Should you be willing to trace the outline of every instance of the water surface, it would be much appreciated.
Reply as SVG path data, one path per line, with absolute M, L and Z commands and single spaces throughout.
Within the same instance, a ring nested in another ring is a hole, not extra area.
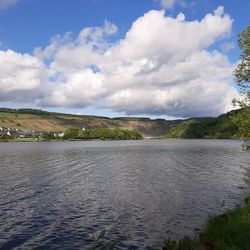
M 85 240 L 92 234 L 106 228 L 107 234 L 111 239 L 120 239 L 118 249 L 160 249 L 164 238 L 172 237 L 177 238 L 187 235 L 194 236 L 203 226 L 208 216 L 222 213 L 242 203 L 244 196 L 250 193 L 250 154 L 241 151 L 241 141 L 225 140 L 147 140 L 141 141 L 93 142 L 25 143 L 0 143 L 0 249 L 88 249 L 89 243 Z

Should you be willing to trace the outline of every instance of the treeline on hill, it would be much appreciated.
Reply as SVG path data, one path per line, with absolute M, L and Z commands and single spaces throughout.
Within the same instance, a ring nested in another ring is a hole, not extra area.
M 244 139 L 250 139 L 250 107 L 245 108 L 231 111 L 216 118 L 207 118 L 201 121 L 191 120 L 185 121 L 178 125 L 167 134 L 163 138 L 193 138 L 216 139 L 235 139 L 239 138 Z
M 71 139 L 90 140 L 94 139 L 107 140 L 138 140 L 143 139 L 142 135 L 138 132 L 134 130 L 130 130 L 117 128 L 113 129 L 105 128 L 99 128 L 87 130 L 82 130 L 78 128 L 70 128 L 66 130 L 64 135 L 64 139 Z
M 38 115 L 43 116 L 41 115 L 48 116 L 59 116 L 78 117 L 83 117 L 96 118 L 112 120 L 125 121 L 152 121 L 152 119 L 147 117 L 116 117 L 112 118 L 105 116 L 88 115 L 72 114 L 66 113 L 52 112 L 46 111 L 39 109 L 22 108 L 18 109 L 8 108 L 1 108 L 0 106 L 0 112 L 7 113 L 26 114 Z M 167 120 L 163 119 L 155 119 L 155 121 L 161 121 L 165 122 Z
M 0 112 L 9 113 L 26 114 L 39 115 L 53 116 L 60 116 L 62 115 L 70 117 L 82 117 L 83 115 L 73 114 L 64 113 L 54 112 L 45 111 L 40 109 L 35 109 L 23 108 L 19 109 L 5 108 L 0 108 Z M 86 115 L 84 115 L 86 117 L 96 118 L 109 119 L 113 119 L 105 116 L 104 116 Z

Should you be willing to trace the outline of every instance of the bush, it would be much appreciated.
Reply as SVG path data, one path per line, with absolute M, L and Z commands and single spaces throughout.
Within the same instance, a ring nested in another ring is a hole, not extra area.
M 76 139 L 80 130 L 81 129 L 75 128 L 70 128 L 66 130 L 64 135 L 64 139 Z

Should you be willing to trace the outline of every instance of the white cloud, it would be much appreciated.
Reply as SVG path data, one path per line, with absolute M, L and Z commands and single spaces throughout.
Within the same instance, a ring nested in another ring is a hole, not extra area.
M 0 0 L 0 10 L 6 9 L 14 5 L 19 1 L 17 0 Z
M 36 98 L 41 95 L 43 96 L 41 89 L 42 82 L 46 82 L 46 76 L 47 72 L 43 65 L 37 58 L 32 56 L 28 54 L 23 54 L 17 53 L 11 50 L 5 51 L 0 51 L 0 100 L 12 102 L 19 101 L 23 102 L 32 101 Z
M 185 16 L 181 13 L 175 18 L 165 16 L 164 11 L 152 10 L 136 20 L 124 38 L 114 43 L 109 42 L 109 37 L 117 32 L 117 26 L 106 21 L 103 27 L 83 29 L 75 39 L 70 33 L 54 37 L 46 49 L 35 49 L 34 55 L 24 55 L 9 51 L 0 53 L 0 65 L 6 65 L 0 68 L 0 101 L 17 101 L 13 94 L 20 100 L 27 101 L 27 94 L 32 93 L 32 101 L 44 106 L 80 108 L 99 104 L 101 108 L 106 108 L 130 114 L 157 115 L 169 115 L 179 117 L 190 117 L 208 115 L 216 115 L 230 109 L 231 99 L 237 94 L 235 90 L 230 84 L 233 66 L 225 55 L 217 51 L 210 51 L 209 47 L 219 40 L 229 35 L 231 31 L 232 20 L 220 6 L 213 14 L 208 14 L 200 21 L 185 21 Z
M 51 43 L 44 51 L 39 48 L 35 49 L 35 55 L 41 59 L 51 60 L 51 68 L 56 72 L 66 70 L 66 71 L 78 68 L 81 69 L 90 65 L 98 64 L 103 56 L 103 54 L 112 46 L 104 39 L 117 32 L 117 27 L 113 24 L 105 20 L 104 26 L 100 27 L 92 28 L 93 27 L 84 28 L 79 34 L 76 39 L 72 39 L 71 33 L 67 33 L 62 37 L 58 35 L 53 38 Z
M 224 13 L 224 6 L 220 6 L 214 11 L 214 15 L 219 16 L 223 15 Z
M 42 100 L 41 105 L 53 107 L 62 106 L 74 107 L 79 108 L 87 106 L 95 103 L 98 99 L 102 97 L 104 87 L 103 84 L 103 80 L 104 78 L 102 74 L 98 73 L 94 73 L 89 68 L 84 70 L 79 70 L 75 72 L 71 72 L 67 74 L 66 83 L 61 82 L 57 83 L 57 85 L 53 92 Z
M 180 61 L 173 66 L 169 64 L 163 66 L 162 69 L 150 75 L 148 80 L 145 76 L 141 79 L 145 81 L 143 88 L 132 86 L 125 89 L 119 90 L 109 97 L 107 106 L 116 111 L 122 111 L 126 110 L 127 114 L 153 114 L 158 115 L 165 114 L 173 116 L 186 117 L 190 117 L 212 115 L 216 115 L 229 109 L 231 105 L 231 101 L 236 93 L 228 83 L 228 78 L 232 72 L 232 67 L 225 56 L 217 52 L 211 54 L 205 51 L 201 51 L 194 54 L 189 58 L 182 62 Z

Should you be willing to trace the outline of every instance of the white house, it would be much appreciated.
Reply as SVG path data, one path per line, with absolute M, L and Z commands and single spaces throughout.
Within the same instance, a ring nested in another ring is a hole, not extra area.
M 63 136 L 64 138 L 64 132 L 62 132 L 58 134 L 58 137 L 62 138 Z
M 64 136 L 64 132 L 59 132 L 61 133 L 54 133 L 54 137 L 59 138 L 63 138 Z

